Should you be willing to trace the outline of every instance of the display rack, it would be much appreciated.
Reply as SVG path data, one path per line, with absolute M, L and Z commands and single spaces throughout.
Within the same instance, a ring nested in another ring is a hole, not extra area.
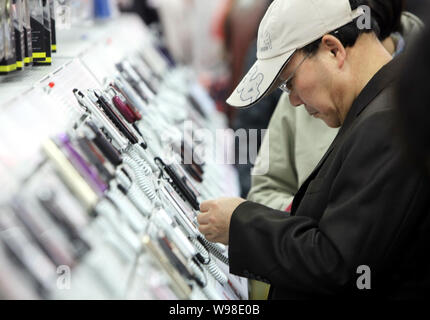
M 193 76 L 192 71 L 184 67 L 171 68 L 156 49 L 156 39 L 136 15 L 123 15 L 116 19 L 102 24 L 85 25 L 57 32 L 57 53 L 53 55 L 52 66 L 32 67 L 0 78 L 0 182 L 7 190 L 0 195 L 0 262 L 6 271 L 0 275 L 0 298 L 93 299 L 247 299 L 247 280 L 229 274 L 226 259 L 227 247 L 206 242 L 193 225 L 197 212 L 184 194 L 174 188 L 168 172 L 156 165 L 155 157 L 168 157 L 162 149 L 163 143 L 157 146 L 155 141 L 162 141 L 162 127 L 173 132 L 170 128 L 191 120 L 213 133 L 228 126 L 225 117 L 216 111 L 212 101 Z M 140 166 L 127 172 L 135 177 L 146 176 L 147 190 L 123 173 L 127 167 L 105 165 L 116 176 L 107 185 L 107 189 L 98 193 L 96 188 L 82 178 L 85 174 L 76 175 L 73 161 L 66 157 L 66 141 L 61 149 L 54 143 L 68 136 L 74 145 L 85 131 L 84 127 L 95 114 L 82 111 L 73 91 L 76 87 L 84 93 L 87 89 L 106 90 L 108 84 L 118 73 L 118 64 L 143 55 L 148 58 L 154 74 L 162 75 L 158 92 L 141 110 L 143 119 L 127 126 L 139 138 L 139 143 L 120 149 L 123 159 Z M 232 166 L 206 161 L 202 181 L 196 181 L 182 167 L 180 163 L 173 163 L 198 197 L 198 201 L 225 195 L 234 196 L 240 194 L 236 173 Z M 50 210 L 50 205 L 55 206 L 51 210 L 69 218 L 69 233 L 65 232 Z M 201 106 L 200 115 L 190 106 L 189 95 Z M 159 239 L 164 239 L 174 254 L 162 246 L 166 243 Z M 127 192 L 120 188 L 129 183 Z M 70 224 L 76 228 L 71 236 Z M 148 142 L 148 148 L 141 147 Z

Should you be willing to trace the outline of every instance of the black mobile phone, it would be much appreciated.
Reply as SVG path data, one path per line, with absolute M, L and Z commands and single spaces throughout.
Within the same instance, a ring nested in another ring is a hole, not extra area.
M 182 164 L 184 168 L 196 181 L 201 182 L 203 181 L 203 177 L 204 171 L 202 165 L 200 165 L 201 161 L 196 154 L 193 154 L 193 150 L 185 140 L 182 140 L 180 154 L 181 154 Z M 186 159 L 191 159 L 191 163 L 186 163 Z
M 131 144 L 136 144 L 138 143 L 138 139 L 129 129 L 119 116 L 114 110 L 111 106 L 107 99 L 102 95 L 94 91 L 95 96 L 97 97 L 99 106 L 102 108 L 105 113 L 113 123 L 124 136 L 129 140 Z
M 148 96 L 142 89 L 139 85 L 139 83 L 134 79 L 132 77 L 125 69 L 122 63 L 115 64 L 117 69 L 123 77 L 126 82 L 131 86 L 140 97 L 143 101 L 147 102 L 149 101 L 149 97 Z
M 35 212 L 32 210 L 27 210 L 19 199 L 15 199 L 11 206 L 13 211 L 18 219 L 27 231 L 30 236 L 34 241 L 34 242 L 46 255 L 55 265 L 66 265 L 73 267 L 77 262 L 72 252 L 69 251 L 68 244 L 51 231 L 55 229 L 50 229 L 45 220 L 40 217 L 41 212 Z
M 76 225 L 72 221 L 69 217 L 68 213 L 61 208 L 57 201 L 54 191 L 50 190 L 38 195 L 37 198 L 39 202 L 42 207 L 57 224 L 62 227 L 65 233 L 68 238 L 72 243 L 76 251 L 76 258 L 79 259 L 83 257 L 87 252 L 91 250 L 90 244 L 81 236 L 79 231 Z
M 173 266 L 177 269 L 179 273 L 186 277 L 188 279 L 192 279 L 193 277 L 192 275 L 180 257 L 178 257 L 177 252 L 178 251 L 174 252 L 172 246 L 173 244 L 165 237 L 158 237 L 158 243 L 168 259 Z
M 181 178 L 174 168 L 170 165 L 166 165 L 161 158 L 157 157 L 153 160 L 158 164 L 164 172 L 166 172 L 170 179 L 170 184 L 189 202 L 193 209 L 197 210 L 201 209 L 199 204 L 196 196 L 194 192 L 189 187 L 186 183 L 185 178 Z
M 102 155 L 98 154 L 91 142 L 86 137 L 82 137 L 77 139 L 78 146 L 89 162 L 93 164 L 96 167 L 102 178 L 106 183 L 114 179 L 114 174 L 109 171 L 106 167 L 104 163 L 106 162 Z
M 102 153 L 111 164 L 115 166 L 120 166 L 118 165 L 122 164 L 122 159 L 120 154 L 116 149 L 106 138 L 96 125 L 93 122 L 89 121 L 86 124 L 91 130 L 94 134 L 94 138 L 92 138 L 92 141 Z

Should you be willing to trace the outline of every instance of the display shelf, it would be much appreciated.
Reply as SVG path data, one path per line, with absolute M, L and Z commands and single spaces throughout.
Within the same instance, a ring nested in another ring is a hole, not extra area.
M 116 64 L 135 54 L 152 48 L 150 32 L 137 15 L 124 15 L 108 22 L 79 26 L 69 30 L 59 30 L 57 34 L 57 53 L 53 54 L 51 66 L 29 68 L 0 78 L 0 184 L 6 186 L 7 191 L 0 196 L 0 205 L 7 204 L 11 197 L 15 201 L 26 200 L 27 209 L 44 212 L 40 200 L 45 190 L 59 193 L 55 198 L 71 216 L 79 213 L 86 218 L 79 231 L 84 240 L 91 244 L 92 248 L 72 270 L 73 288 L 62 288 L 61 283 L 55 283 L 55 270 L 51 274 L 50 291 L 43 297 L 55 299 L 167 299 L 176 296 L 168 289 L 167 273 L 174 280 L 171 271 L 161 272 L 161 264 L 165 269 L 166 261 L 153 263 L 158 256 L 153 249 L 144 249 L 142 237 L 149 234 L 147 224 L 161 229 L 151 235 L 156 245 L 160 231 L 166 234 L 172 230 L 156 223 L 146 216 L 148 212 L 122 193 L 117 185 L 117 176 L 111 180 L 107 193 L 102 193 L 96 206 L 89 211 L 76 195 L 76 191 L 66 183 L 49 156 L 41 151 L 43 143 L 52 138 L 58 139 L 59 134 L 68 133 L 77 139 L 82 137 L 78 123 L 89 113 L 84 111 L 75 98 L 72 90 L 106 89 L 106 80 L 118 73 Z M 226 118 L 217 112 L 212 100 L 197 82 L 192 82 L 189 70 L 179 68 L 164 76 L 157 98 L 144 105 L 140 129 L 153 131 L 147 135 L 153 136 L 176 125 L 190 116 L 213 133 L 226 127 Z M 212 271 L 205 265 L 200 266 L 200 271 L 194 269 L 194 278 L 201 271 L 208 282 L 201 288 L 194 283 L 188 299 L 248 299 L 247 280 L 229 274 L 228 267 L 213 256 Z M 239 192 L 238 176 L 232 166 L 210 163 L 202 177 L 207 178 L 206 185 L 195 182 L 194 187 L 212 191 L 206 194 L 236 196 Z M 177 247 L 183 250 L 202 250 L 211 255 L 209 248 L 203 249 L 185 236 L 186 227 L 176 228 L 170 241 L 181 239 L 187 243 Z M 193 93 L 200 102 L 207 115 L 207 119 L 197 117 L 187 101 L 188 95 Z M 146 155 L 137 155 L 140 167 L 133 173 L 141 176 L 146 159 L 162 146 L 155 146 Z M 180 210 L 188 210 L 188 214 L 196 214 L 190 206 L 173 207 L 171 203 L 163 208 L 172 215 L 180 215 Z M 132 157 L 134 151 L 141 147 L 139 142 L 120 150 L 125 157 Z M 138 190 L 140 196 L 147 197 L 151 206 L 150 215 L 160 203 L 150 203 L 150 197 L 145 192 L 147 185 Z M 146 179 L 152 179 L 151 184 L 160 183 L 160 173 L 155 172 L 145 173 Z M 154 57 L 153 63 L 157 64 L 157 69 L 161 74 L 165 69 L 160 57 Z M 126 167 L 110 168 L 115 176 Z M 171 218 L 155 216 L 168 224 Z M 187 263 L 195 267 L 195 262 L 191 257 Z M 73 200 L 74 205 L 66 205 L 69 197 Z M 55 188 L 56 183 L 62 184 L 62 190 Z M 158 197 L 163 184 L 157 186 Z M 227 278 L 219 280 L 220 274 L 224 274 Z M 3 245 L 0 240 L 0 254 Z M 211 186 L 210 181 L 218 181 Z
M 24 71 L 17 72 L 4 76 L 0 76 L 0 107 L 8 104 L 12 100 L 24 95 L 34 87 L 39 81 L 52 74 L 53 74 L 72 61 L 71 59 L 59 58 L 54 60 L 51 66 L 36 66 L 22 70 Z
M 118 18 L 101 23 L 94 23 L 83 26 L 75 26 L 71 29 L 67 30 L 59 30 L 57 34 L 57 52 L 52 55 L 52 65 L 48 66 L 34 66 L 25 68 L 21 71 L 17 71 L 5 76 L 0 76 L 0 107 L 8 103 L 12 100 L 25 94 L 41 81 L 60 71 L 74 60 L 87 53 L 91 54 L 91 50 L 95 51 L 93 48 L 97 47 L 102 51 L 97 51 L 97 55 L 101 58 L 106 56 L 103 50 L 111 52 L 109 57 L 111 64 L 122 57 L 128 52 L 135 50 L 144 44 L 148 30 L 140 21 L 138 16 L 131 14 L 118 16 Z

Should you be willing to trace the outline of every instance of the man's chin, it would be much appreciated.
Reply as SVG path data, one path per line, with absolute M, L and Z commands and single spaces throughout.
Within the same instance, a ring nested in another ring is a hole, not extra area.
M 315 115 L 314 116 L 314 117 L 319 119 L 325 122 L 326 125 L 331 128 L 340 128 L 342 124 L 337 121 L 333 121 L 332 119 L 326 119 L 319 116 L 319 114 Z

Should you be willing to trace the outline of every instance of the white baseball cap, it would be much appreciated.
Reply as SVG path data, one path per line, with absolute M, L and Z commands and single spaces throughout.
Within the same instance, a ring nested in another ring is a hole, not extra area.
M 275 0 L 268 9 L 259 27 L 257 46 L 257 61 L 236 88 L 227 101 L 229 105 L 236 107 L 245 107 L 255 104 L 266 95 L 295 51 L 302 48 L 325 35 L 351 22 L 365 12 L 361 7 L 352 11 L 349 0 Z

